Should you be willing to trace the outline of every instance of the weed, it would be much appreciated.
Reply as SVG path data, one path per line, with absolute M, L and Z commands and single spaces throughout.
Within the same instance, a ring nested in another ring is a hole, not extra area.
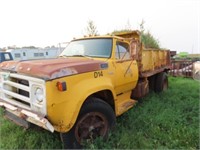
M 199 140 L 200 142 L 199 133 L 199 90 L 200 84 L 192 79 L 170 77 L 169 79 L 170 85 L 168 90 L 159 94 L 154 93 L 152 92 L 140 102 L 132 109 L 128 111 L 128 112 L 117 118 L 117 124 L 115 130 L 111 132 L 107 140 L 105 142 L 101 137 L 91 142 L 84 143 L 85 148 L 92 149 L 167 149 L 199 149 Z M 0 119 L 0 148 L 3 149 L 61 149 L 62 145 L 58 134 L 54 134 L 42 129 L 31 129 L 25 130 L 21 127 L 19 127 L 13 123 L 2 118 L 2 112 L 1 110 Z

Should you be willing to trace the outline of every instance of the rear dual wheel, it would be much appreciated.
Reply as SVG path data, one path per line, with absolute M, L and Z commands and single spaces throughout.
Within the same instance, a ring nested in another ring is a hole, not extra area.
M 159 73 L 153 76 L 149 77 L 149 86 L 151 90 L 156 92 L 158 93 L 164 91 L 168 89 L 168 78 L 166 73 L 164 72 L 160 72 L 162 73 Z
M 156 92 L 158 93 L 164 91 L 168 89 L 168 78 L 166 73 L 164 72 L 162 72 L 158 74 L 156 76 L 155 93 Z
M 76 122 L 74 126 L 69 132 L 65 133 L 61 133 L 61 138 L 63 142 L 64 146 L 64 148 L 71 149 L 75 148 L 76 149 L 83 147 L 81 146 L 85 139 L 86 140 L 92 140 L 100 136 L 104 138 L 106 138 L 108 134 L 109 131 L 114 127 L 116 119 L 115 114 L 113 110 L 110 105 L 100 99 L 96 98 L 90 98 L 83 106 L 81 109 L 80 113 Z

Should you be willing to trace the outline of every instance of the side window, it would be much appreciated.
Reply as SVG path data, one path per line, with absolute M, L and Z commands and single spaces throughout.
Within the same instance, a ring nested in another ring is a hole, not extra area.
M 38 57 L 39 55 L 39 53 L 34 53 L 34 57 Z
M 8 54 L 4 54 L 5 60 L 11 60 L 10 55 Z
M 115 55 L 116 59 L 121 60 L 126 60 L 131 59 L 129 51 L 129 45 L 126 43 L 121 42 L 117 42 L 116 47 L 116 51 Z
M 44 56 L 44 53 L 39 53 L 40 58 L 41 57 Z
M 21 54 L 20 53 L 16 53 L 14 54 L 15 58 L 20 58 L 21 56 Z

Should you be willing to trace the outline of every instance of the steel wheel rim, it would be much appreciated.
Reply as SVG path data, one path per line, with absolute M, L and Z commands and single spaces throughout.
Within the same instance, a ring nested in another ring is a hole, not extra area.
M 96 112 L 92 112 L 85 114 L 77 123 L 77 124 L 75 128 L 75 136 L 78 142 L 80 143 L 85 139 L 95 139 L 97 137 L 102 136 L 102 137 L 106 136 L 108 129 L 108 122 L 106 118 L 102 113 Z

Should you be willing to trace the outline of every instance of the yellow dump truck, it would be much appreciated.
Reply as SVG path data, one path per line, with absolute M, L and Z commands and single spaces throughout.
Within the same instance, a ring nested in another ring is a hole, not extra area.
M 138 99 L 145 96 L 151 89 L 156 92 L 160 92 L 168 88 L 167 72 L 170 68 L 170 54 L 168 50 L 145 49 L 141 43 L 139 30 L 112 35 L 100 36 L 91 36 L 72 40 L 58 58 L 54 59 L 37 60 L 15 61 L 7 61 L 0 64 L 0 106 L 3 107 L 5 117 L 24 127 L 29 128 L 30 124 L 34 124 L 52 132 L 56 131 L 60 133 L 65 148 L 79 148 L 83 140 L 100 136 L 105 137 L 115 124 L 116 117 L 122 114 L 134 106 Z

